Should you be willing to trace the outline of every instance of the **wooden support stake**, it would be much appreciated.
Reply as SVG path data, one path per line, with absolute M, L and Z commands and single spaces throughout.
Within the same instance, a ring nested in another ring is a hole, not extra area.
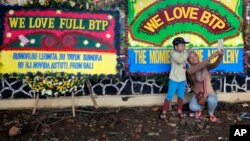
M 86 85 L 89 91 L 90 95 L 91 98 L 95 108 L 98 108 L 96 101 L 94 97 L 94 96 L 93 92 L 91 88 L 91 84 L 89 80 L 90 79 L 86 79 Z
M 37 92 L 36 97 L 33 109 L 32 114 L 34 115 L 35 114 L 38 103 L 39 98 L 39 94 Z
M 72 114 L 74 118 L 75 116 L 75 93 L 73 92 L 71 93 L 72 97 Z

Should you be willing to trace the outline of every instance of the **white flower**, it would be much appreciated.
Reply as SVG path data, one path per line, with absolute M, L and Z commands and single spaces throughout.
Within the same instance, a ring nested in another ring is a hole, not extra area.
M 67 92 L 63 91 L 62 90 L 62 94 L 65 94 Z
M 51 90 L 47 90 L 46 93 L 47 95 L 51 96 L 52 95 L 52 91 Z
M 31 87 L 33 86 L 29 83 L 28 82 L 29 87 Z
M 112 36 L 108 33 L 108 35 L 107 33 L 105 37 L 108 39 Z
M 22 41 L 20 44 L 21 47 L 24 47 L 24 43 Z
M 62 85 L 63 83 L 64 82 L 59 82 L 59 85 Z
M 41 77 L 37 76 L 34 78 L 34 80 L 39 81 L 39 78 Z
M 109 15 L 108 18 L 109 19 L 111 20 L 113 17 L 112 15 Z
M 71 7 L 74 7 L 76 3 L 73 1 L 68 2 L 70 3 Z
M 9 10 L 9 14 L 12 15 L 14 14 L 14 10 Z
M 46 80 L 43 80 L 43 84 L 46 84 Z
M 36 43 L 35 42 L 35 39 L 31 39 L 30 42 L 32 44 Z
M 88 40 L 84 40 L 83 43 L 84 45 L 88 45 L 89 44 Z
M 41 95 L 45 95 L 46 91 L 46 89 L 43 89 Z
M 45 0 L 39 0 L 39 2 L 41 5 L 45 5 Z
M 87 1 L 86 5 L 86 9 L 89 9 L 89 3 Z
M 8 32 L 6 36 L 8 37 L 6 38 L 11 38 L 12 34 L 13 33 Z
M 96 43 L 95 47 L 100 48 L 101 44 L 100 43 Z
M 56 14 L 60 15 L 61 14 L 61 10 L 56 10 Z
M 52 85 L 54 83 L 51 81 L 47 81 L 49 82 L 47 83 Z

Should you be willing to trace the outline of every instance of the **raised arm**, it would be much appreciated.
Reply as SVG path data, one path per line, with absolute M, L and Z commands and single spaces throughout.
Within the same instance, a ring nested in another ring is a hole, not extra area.
M 179 54 L 181 53 L 172 52 L 171 55 L 171 59 L 178 64 L 181 64 L 187 60 L 187 56 L 188 57 L 186 52 Z
M 191 75 L 197 72 L 198 71 L 202 70 L 203 68 L 208 67 L 206 66 L 210 63 L 209 62 L 208 60 L 205 60 L 195 65 L 193 65 L 190 67 L 189 68 L 187 71 L 188 74 Z
M 223 57 L 223 55 L 219 55 L 214 63 L 212 63 L 208 65 L 208 69 L 213 69 L 217 67 L 220 63 Z

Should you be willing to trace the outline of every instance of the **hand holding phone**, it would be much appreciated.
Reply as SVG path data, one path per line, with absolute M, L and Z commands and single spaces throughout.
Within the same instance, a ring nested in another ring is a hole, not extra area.
M 218 51 L 224 51 L 224 42 L 223 44 L 224 40 L 223 39 L 219 39 L 218 42 Z
M 224 54 L 224 46 L 223 39 L 219 39 L 218 42 L 218 55 L 221 56 Z
M 217 56 L 219 51 L 214 52 L 211 56 L 210 56 L 207 58 L 209 61 L 213 59 Z

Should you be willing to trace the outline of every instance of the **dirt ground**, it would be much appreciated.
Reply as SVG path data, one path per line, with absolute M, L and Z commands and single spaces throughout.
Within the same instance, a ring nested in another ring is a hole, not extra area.
M 171 118 L 167 121 L 158 118 L 162 107 L 157 106 L 151 107 L 116 108 L 98 108 L 96 109 L 92 107 L 78 107 L 75 118 L 72 117 L 71 109 L 38 109 L 35 115 L 31 114 L 32 110 L 4 110 L 0 111 L 1 118 L 0 123 L 0 140 L 3 141 L 78 141 L 202 141 L 229 140 L 229 133 L 230 125 L 237 124 L 243 124 L 250 125 L 250 119 L 246 119 L 250 114 L 250 103 L 239 103 L 233 104 L 223 103 L 219 103 L 217 108 L 216 115 L 221 119 L 222 123 L 218 124 L 212 123 L 208 120 L 206 108 L 204 109 L 202 117 L 200 119 L 196 119 L 190 116 L 187 105 L 184 106 L 184 111 L 187 116 L 182 119 L 178 118 L 175 114 L 176 107 L 172 106 Z M 9 133 L 12 127 L 16 129 L 16 136 L 10 136 Z M 240 116 L 245 112 L 245 118 Z

